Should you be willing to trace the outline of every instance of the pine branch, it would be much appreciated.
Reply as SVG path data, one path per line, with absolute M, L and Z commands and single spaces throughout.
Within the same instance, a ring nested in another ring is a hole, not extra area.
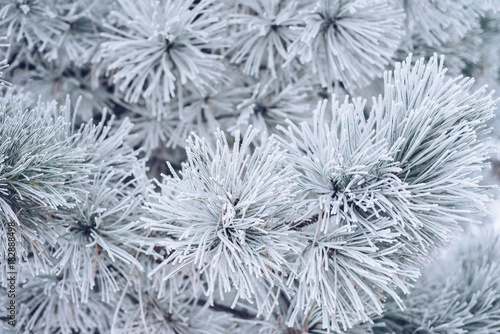
M 228 313 L 237 318 L 242 319 L 248 320 L 253 319 L 255 318 L 255 314 L 248 313 L 247 311 L 237 309 L 225 306 L 225 305 L 214 303 L 215 304 L 209 306 L 209 308 L 215 311 Z M 208 303 L 207 302 L 206 300 L 201 300 L 201 299 L 197 301 L 197 305 L 200 306 L 204 306 Z

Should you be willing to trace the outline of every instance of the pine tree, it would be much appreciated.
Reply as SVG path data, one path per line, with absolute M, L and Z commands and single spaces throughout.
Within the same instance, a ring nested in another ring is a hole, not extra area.
M 500 87 L 500 5 L 499 1 L 445 0 L 252 0 L 136 0 L 0 0 L 1 71 L 0 86 L 0 332 L 13 333 L 495 333 L 500 330 L 499 235 L 489 226 L 472 228 L 473 223 L 485 220 L 496 189 L 489 169 L 499 137 L 495 111 L 499 96 L 482 84 Z

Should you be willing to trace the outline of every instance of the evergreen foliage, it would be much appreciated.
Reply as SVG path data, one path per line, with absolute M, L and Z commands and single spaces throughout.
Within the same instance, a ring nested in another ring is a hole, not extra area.
M 499 304 L 500 300 L 499 267 L 499 256 L 498 235 L 493 231 L 487 230 L 474 238 L 469 237 L 461 239 L 460 248 L 456 247 L 447 257 L 431 265 L 425 269 L 423 276 L 417 283 L 411 295 L 405 298 L 406 309 L 402 312 L 394 301 L 387 302 L 383 316 L 375 320 L 373 327 L 373 333 L 386 333 L 387 331 L 399 333 L 416 333 L 420 332 L 437 333 L 494 333 L 500 331 L 500 311 Z
M 488 167 L 495 158 L 495 111 L 499 96 L 482 84 L 500 87 L 500 5 L 499 1 L 445 0 L 255 0 L 161 0 L 0 0 L 1 72 L 0 99 L 0 333 L 166 333 L 497 333 L 500 329 L 498 234 L 491 229 L 472 234 L 470 224 L 484 219 L 494 194 Z M 15 275 L 15 324 L 4 306 L 11 304 L 12 275 Z M 456 249 L 438 262 L 430 263 L 452 246 Z M 471 236 L 459 237 L 463 228 Z

